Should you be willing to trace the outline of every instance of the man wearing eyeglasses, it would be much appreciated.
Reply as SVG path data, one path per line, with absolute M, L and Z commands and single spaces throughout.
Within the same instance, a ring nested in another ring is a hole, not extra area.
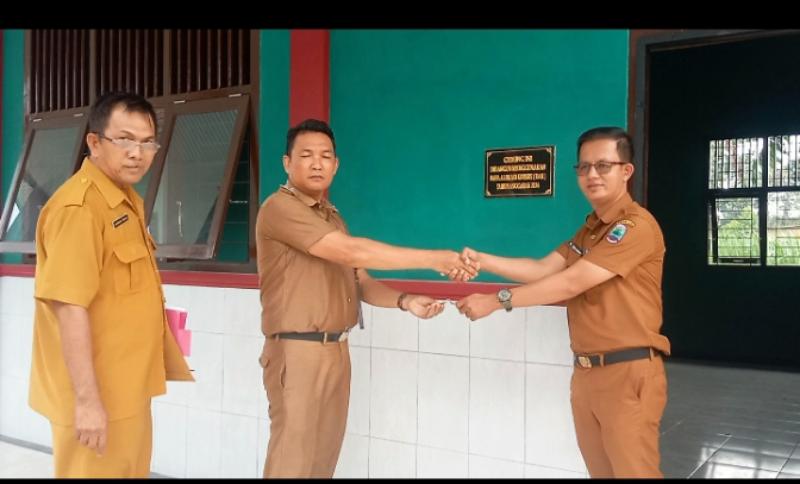
M 55 477 L 149 477 L 152 442 L 151 397 L 165 393 L 165 380 L 194 380 L 166 323 L 163 293 L 154 255 L 156 246 L 146 229 L 143 202 L 132 186 L 146 174 L 160 145 L 155 141 L 156 117 L 152 104 L 140 96 L 126 93 L 109 93 L 97 99 L 89 115 L 86 141 L 91 154 L 84 160 L 80 169 L 57 190 L 41 210 L 36 229 L 35 324 L 29 402 L 32 408 L 51 420 Z
M 465 248 L 461 256 L 478 262 L 481 269 L 524 284 L 512 289 L 503 289 L 496 295 L 473 294 L 458 302 L 459 311 L 474 321 L 497 310 L 567 302 L 569 329 L 575 367 L 571 384 L 571 401 L 578 444 L 591 477 L 662 477 L 659 467 L 659 424 L 666 402 L 666 379 L 662 357 L 669 354 L 671 344 L 660 332 L 662 321 L 661 281 L 665 248 L 661 231 L 654 217 L 629 196 L 626 185 L 634 171 L 632 141 L 623 129 L 612 127 L 600 127 L 584 132 L 578 139 L 579 162 L 575 167 L 578 185 L 593 209 L 573 238 L 540 260 L 505 258 Z M 455 270 L 450 278 L 459 276 Z

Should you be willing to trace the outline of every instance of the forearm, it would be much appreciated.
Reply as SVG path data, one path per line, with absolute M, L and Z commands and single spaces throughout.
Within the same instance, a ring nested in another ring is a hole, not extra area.
M 407 269 L 433 269 L 444 251 L 407 248 L 395 246 L 365 238 L 357 237 L 352 237 L 351 241 L 349 266 L 382 270 Z
M 512 306 L 518 308 L 557 303 L 567 301 L 592 288 L 616 276 L 613 272 L 584 260 L 580 260 L 568 268 L 548 275 L 537 281 L 510 289 L 512 295 L 511 302 Z M 502 305 L 494 294 L 472 294 L 459 301 L 457 305 L 460 312 L 474 321 L 502 308 Z M 564 258 L 555 252 L 544 259 L 546 267 L 556 268 L 563 264 Z
M 527 258 L 511 258 L 503 257 L 481 252 L 478 259 L 480 263 L 480 269 L 484 272 L 490 272 L 510 280 L 525 283 L 533 282 L 540 279 L 545 276 L 543 268 L 539 262 L 533 259 Z
M 336 230 L 328 233 L 308 248 L 309 254 L 336 263 L 356 268 L 390 270 L 403 269 L 431 269 L 444 274 L 456 270 L 462 270 L 471 277 L 475 276 L 476 272 L 470 263 L 463 262 L 458 253 L 450 250 L 432 250 L 418 249 L 394 246 L 366 238 L 349 236 L 341 231 Z
M 99 401 L 100 397 L 93 365 L 92 352 L 91 332 L 88 311 L 83 307 L 51 301 L 51 305 L 58 320 L 62 351 L 75 396 L 77 402 Z
M 397 300 L 401 292 L 392 288 L 385 284 L 372 278 L 363 269 L 359 271 L 359 281 L 361 285 L 363 301 L 373 306 L 389 308 L 393 307 L 397 307 Z
M 580 294 L 584 290 L 580 284 L 573 280 L 569 273 L 563 272 L 548 276 L 540 280 L 520 286 L 511 289 L 512 295 L 512 305 L 515 307 L 526 307 L 559 303 L 564 302 Z
M 500 275 L 510 280 L 526 283 L 530 283 L 541 280 L 566 269 L 566 259 L 555 250 L 541 259 L 523 258 L 514 258 L 502 257 L 465 248 L 461 256 L 477 261 L 481 270 Z

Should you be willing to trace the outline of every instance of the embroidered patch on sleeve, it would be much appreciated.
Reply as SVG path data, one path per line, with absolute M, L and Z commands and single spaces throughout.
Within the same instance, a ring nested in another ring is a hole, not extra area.
M 606 241 L 612 244 L 616 244 L 620 242 L 625 235 L 627 231 L 627 226 L 622 223 L 617 223 L 609 232 L 606 237 Z

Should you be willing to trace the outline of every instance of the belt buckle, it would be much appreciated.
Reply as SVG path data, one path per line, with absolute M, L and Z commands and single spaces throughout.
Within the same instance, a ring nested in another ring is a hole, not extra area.
M 584 368 L 591 368 L 592 364 L 590 358 L 586 356 L 579 355 L 577 358 L 579 365 Z

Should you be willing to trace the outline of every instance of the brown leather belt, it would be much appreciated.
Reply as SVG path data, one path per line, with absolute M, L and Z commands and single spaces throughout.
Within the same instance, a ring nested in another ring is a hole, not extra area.
M 575 354 L 574 364 L 579 367 L 584 368 L 591 368 L 596 366 L 600 367 L 621 362 L 647 358 L 651 358 L 651 356 L 657 356 L 661 354 L 658 350 L 653 349 L 649 347 L 639 347 L 602 354 L 584 355 Z
M 313 341 L 324 343 L 331 342 L 346 341 L 348 337 L 348 330 L 343 332 L 338 332 L 334 333 L 326 332 L 306 332 L 302 333 L 296 332 L 278 333 L 273 336 L 276 339 L 289 339 Z

